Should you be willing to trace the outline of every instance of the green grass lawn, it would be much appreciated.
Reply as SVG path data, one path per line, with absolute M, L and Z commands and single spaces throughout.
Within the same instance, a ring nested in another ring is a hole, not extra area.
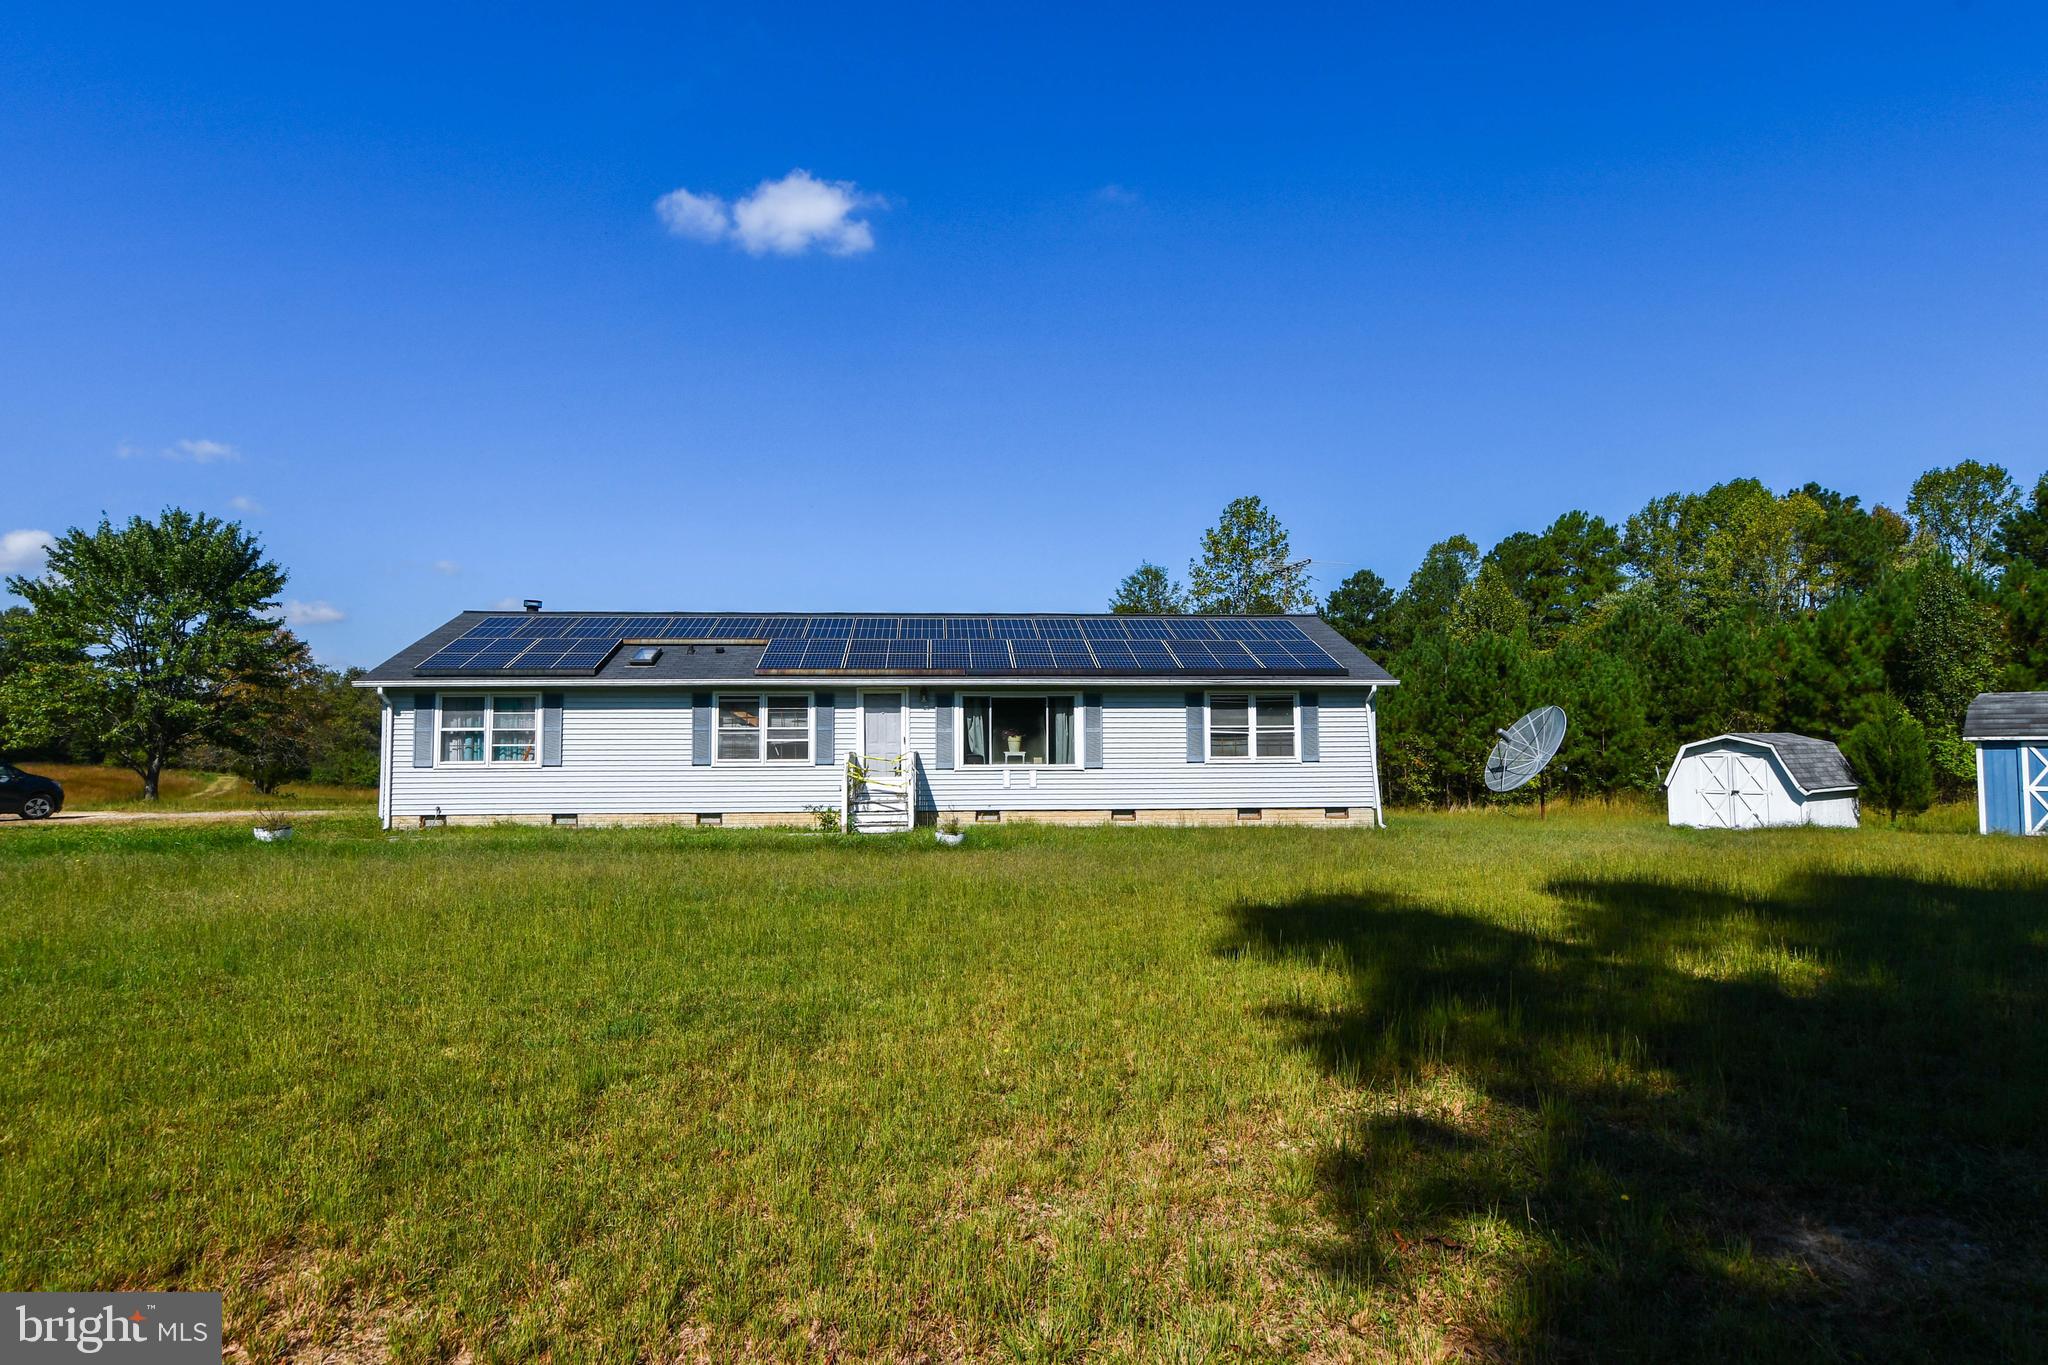
M 253 1357 L 1047 1360 L 2037 1358 L 2048 1323 L 2048 844 L 1938 832 L 1678 833 L 1636 816 L 1398 816 L 1390 831 L 971 829 L 967 848 L 764 833 L 493 829 L 386 835 L 358 816 L 305 825 L 290 845 L 257 846 L 244 828 L 45 828 L 0 834 L 0 1031 L 0 1283 L 10 1287 L 225 1287 L 231 1339 Z

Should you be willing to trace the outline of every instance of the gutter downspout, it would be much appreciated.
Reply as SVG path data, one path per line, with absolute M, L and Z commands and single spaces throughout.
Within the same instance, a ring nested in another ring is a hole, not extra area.
M 390 803 L 391 762 L 394 728 L 390 701 L 384 686 L 375 688 L 380 704 L 380 760 L 378 812 L 381 828 L 387 831 L 391 828 Z
M 1377 725 L 1377 695 L 1380 687 L 1376 684 L 1368 690 L 1368 734 L 1371 756 L 1375 801 L 1373 808 L 1376 829 L 1386 829 L 1384 813 L 1384 792 L 1381 777 L 1381 758 Z

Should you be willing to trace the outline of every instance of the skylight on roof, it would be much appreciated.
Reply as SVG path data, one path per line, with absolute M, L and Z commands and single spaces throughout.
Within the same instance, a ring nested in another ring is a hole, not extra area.
M 662 653 L 662 649 L 656 645 L 637 648 L 628 661 L 631 666 L 650 666 L 658 660 Z

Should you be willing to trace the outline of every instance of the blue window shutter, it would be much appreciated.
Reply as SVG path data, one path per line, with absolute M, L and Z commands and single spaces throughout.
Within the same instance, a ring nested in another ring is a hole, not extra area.
M 714 694 L 701 692 L 693 694 L 692 737 L 692 766 L 708 766 L 712 762 Z
M 1189 692 L 1185 694 L 1187 738 L 1187 762 L 1192 763 L 1205 763 L 1205 698 L 1202 692 Z
M 562 728 L 563 694 L 559 692 L 544 692 L 541 699 L 541 767 L 562 767 Z
M 814 695 L 814 766 L 831 766 L 835 761 L 836 727 L 836 698 L 833 692 L 819 692 Z
M 1319 713 L 1319 693 L 1304 691 L 1299 696 L 1299 721 L 1301 752 L 1300 757 L 1303 762 L 1320 762 Z
M 1083 693 L 1082 700 L 1083 715 L 1082 720 L 1083 764 L 1085 768 L 1098 769 L 1103 767 L 1103 745 L 1102 720 L 1103 696 L 1100 692 Z
M 949 770 L 954 768 L 955 726 L 954 693 L 950 691 L 937 691 L 935 695 L 935 753 L 933 757 L 933 766 L 938 769 Z
M 431 692 L 419 692 L 415 697 L 412 767 L 417 768 L 432 768 L 434 764 L 437 719 L 436 694 Z

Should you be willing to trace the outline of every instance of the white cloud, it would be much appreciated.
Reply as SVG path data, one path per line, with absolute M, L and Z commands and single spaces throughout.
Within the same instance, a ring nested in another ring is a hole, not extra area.
M 437 573 L 447 576 L 455 576 L 461 572 L 461 567 L 457 562 L 445 558 L 434 561 L 430 567 Z
M 524 599 L 513 597 L 503 597 L 490 604 L 489 610 L 500 611 L 521 611 L 524 607 Z
M 156 453 L 165 459 L 190 461 L 198 463 L 240 460 L 240 452 L 230 444 L 204 438 L 188 438 L 180 440 Z M 117 445 L 115 452 L 118 458 L 131 459 L 146 456 L 151 452 L 136 443 L 124 441 Z
M 255 499 L 245 495 L 235 495 L 228 500 L 228 506 L 233 510 L 247 514 L 262 514 L 265 510 L 262 504 Z
M 1098 188 L 1094 197 L 1101 203 L 1123 206 L 1137 205 L 1140 201 L 1140 195 L 1135 191 L 1121 184 L 1111 183 Z
M 292 599 L 283 604 L 283 614 L 286 625 L 301 627 L 335 623 L 345 619 L 346 613 L 328 602 L 319 600 L 309 602 Z
M 656 212 L 672 234 L 704 242 L 717 242 L 731 230 L 731 218 L 725 202 L 716 195 L 700 195 L 679 187 L 656 201 Z
M 55 544 L 55 538 L 50 532 L 34 529 L 18 529 L 0 534 L 0 574 L 34 576 L 42 571 L 50 548 Z
M 165 453 L 168 457 L 189 459 L 201 463 L 240 459 L 240 454 L 232 445 L 208 439 L 185 439 L 177 442 Z
M 672 234 L 704 242 L 730 241 L 753 255 L 800 255 L 816 247 L 832 255 L 854 255 L 874 249 L 874 237 L 870 224 L 855 214 L 884 205 L 882 197 L 862 192 L 852 181 L 823 181 L 800 168 L 777 180 L 765 180 L 729 207 L 719 196 L 677 189 L 657 200 L 656 212 Z

